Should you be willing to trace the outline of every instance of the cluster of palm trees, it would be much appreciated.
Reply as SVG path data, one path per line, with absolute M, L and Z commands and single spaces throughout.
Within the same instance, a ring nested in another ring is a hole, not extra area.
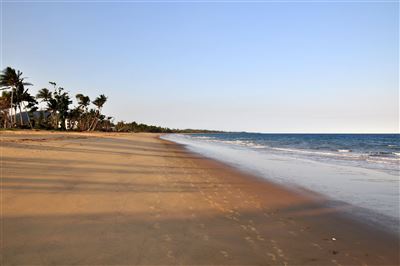
M 3 128 L 35 128 L 85 131 L 104 130 L 110 131 L 112 127 L 112 117 L 107 117 L 101 113 L 103 107 L 107 100 L 106 96 L 102 94 L 91 101 L 89 97 L 82 94 L 76 94 L 77 106 L 70 108 L 72 101 L 68 92 L 54 82 L 49 82 L 51 89 L 46 88 L 40 89 L 36 96 L 31 95 L 27 87 L 33 85 L 25 81 L 22 71 L 17 71 L 11 67 L 7 67 L 0 73 L 0 89 L 3 93 L 0 97 L 0 122 Z M 45 107 L 39 110 L 38 101 L 42 102 Z M 89 107 L 92 103 L 95 108 Z

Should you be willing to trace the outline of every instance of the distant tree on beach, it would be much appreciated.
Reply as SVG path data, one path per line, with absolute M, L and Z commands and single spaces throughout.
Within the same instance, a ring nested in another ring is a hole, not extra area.
M 28 89 L 25 89 L 24 84 L 20 83 L 17 88 L 15 92 L 14 100 L 15 104 L 15 109 L 19 108 L 19 126 L 22 127 L 24 126 L 23 114 L 25 113 L 26 114 L 26 118 L 28 123 L 31 128 L 33 127 L 31 121 L 30 117 L 30 113 L 37 110 L 36 106 L 37 102 L 35 98 L 29 93 Z
M 88 109 L 91 102 L 90 101 L 90 97 L 80 93 L 75 95 L 75 97 L 78 103 L 78 105 L 75 109 L 78 116 L 77 123 L 77 128 L 82 131 L 87 130 L 88 130 L 90 124 L 89 109 Z
M 1 96 L 0 99 L 0 119 L 2 123 L 3 128 L 11 128 L 12 126 L 12 124 L 10 120 L 10 115 L 9 111 L 11 107 L 11 93 L 8 91 L 3 91 Z
M 46 110 L 41 110 L 40 119 L 40 121 L 38 121 L 38 126 L 41 127 L 48 128 L 49 126 L 49 118 L 48 114 L 50 113 L 51 116 L 50 110 L 52 110 L 50 107 L 50 99 L 52 99 L 52 92 L 51 92 L 46 88 L 41 88 L 43 89 L 39 90 L 36 96 L 36 98 L 40 100 L 41 102 L 46 104 L 47 106 Z
M 93 121 L 89 129 L 90 130 L 92 131 L 95 130 L 101 115 L 101 110 L 107 100 L 107 97 L 103 94 L 102 94 L 96 98 L 92 103 L 97 107 L 96 113 L 93 119 Z
M 12 127 L 16 125 L 17 121 L 16 115 L 17 111 L 17 107 L 22 107 L 16 101 L 16 97 L 14 96 L 19 96 L 19 100 L 21 100 L 22 95 L 25 90 L 25 86 L 33 85 L 23 80 L 26 79 L 22 77 L 23 73 L 19 70 L 17 71 L 11 67 L 7 67 L 1 72 L 0 77 L 0 90 L 5 90 L 10 91 L 10 96 L 9 101 L 10 99 L 9 117 L 7 117 L 11 126 Z M 19 95 L 15 94 L 19 93 Z
M 69 106 L 72 102 L 67 92 L 61 87 L 57 87 L 57 84 L 54 82 L 49 82 L 49 84 L 53 86 L 53 92 L 46 88 L 41 89 L 37 95 L 37 97 L 47 104 L 47 110 L 50 114 L 50 118 L 51 120 L 50 124 L 52 124 L 53 128 L 56 129 L 60 128 L 62 130 L 66 130 L 66 120 L 68 116 L 69 112 Z

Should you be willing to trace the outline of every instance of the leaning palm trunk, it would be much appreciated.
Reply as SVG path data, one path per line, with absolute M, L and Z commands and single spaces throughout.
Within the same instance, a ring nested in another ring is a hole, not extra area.
M 91 131 L 94 131 L 96 129 L 99 119 L 100 118 L 96 118 L 95 123 Z
M 46 116 L 45 111 L 43 108 L 41 111 L 42 113 L 41 118 L 39 118 L 40 123 L 39 124 L 38 122 L 39 126 L 42 126 L 40 125 L 41 123 L 42 125 L 43 121 L 46 121 L 43 123 L 46 123 L 47 125 L 48 121 L 48 118 Z
M 17 126 L 17 105 L 15 104 L 13 104 L 14 110 L 13 118 L 13 122 L 14 126 Z
M 15 104 L 14 103 L 14 108 L 13 113 L 14 111 L 13 115 L 14 119 L 13 123 L 14 121 L 14 125 L 16 128 L 17 124 L 17 107 L 19 107 Z
M 48 117 L 50 124 L 51 125 L 54 127 L 55 123 L 55 119 L 53 111 L 50 111 L 50 115 Z
M 97 110 L 93 120 L 88 129 L 88 131 L 92 131 L 95 129 L 93 128 L 97 123 L 98 117 L 100 113 L 100 112 L 101 111 Z
M 23 108 L 25 111 L 25 112 L 27 115 L 28 124 L 30 125 L 31 129 L 33 129 L 33 124 L 32 126 L 31 120 L 27 111 L 26 112 L 26 107 L 24 103 L 22 103 L 23 107 Z
M 53 118 L 54 128 L 57 129 L 58 129 L 59 123 L 58 114 L 55 112 L 53 112 Z
M 93 132 L 96 128 L 98 123 L 98 122 L 100 118 L 101 112 L 102 109 L 100 107 L 98 111 L 97 110 L 97 115 L 95 121 L 95 123 L 92 129 Z
M 23 120 L 22 113 L 21 104 L 16 105 L 18 106 L 19 110 L 20 125 L 21 126 L 23 126 L 24 122 L 23 124 Z
M 14 123 L 13 118 L 13 112 L 12 114 L 13 108 L 13 89 L 11 89 L 10 105 L 10 120 L 11 126 L 12 128 Z
M 91 121 L 89 114 L 85 119 L 84 130 L 85 130 L 89 131 L 91 123 L 90 121 Z
M 7 128 L 10 122 L 10 118 L 8 117 L 10 117 L 9 110 L 4 110 L 3 112 L 2 110 L 3 123 L 3 127 L 6 128 Z

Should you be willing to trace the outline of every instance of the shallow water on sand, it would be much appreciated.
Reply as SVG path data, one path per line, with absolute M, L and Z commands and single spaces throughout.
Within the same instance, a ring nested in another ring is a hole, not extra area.
M 396 155 L 400 146 L 398 135 L 303 135 L 279 134 L 275 136 L 270 134 L 227 133 L 229 134 L 204 134 L 184 135 L 176 134 L 164 135 L 163 138 L 185 145 L 191 150 L 211 158 L 217 159 L 234 166 L 254 173 L 270 181 L 293 187 L 300 187 L 320 193 L 336 201 L 348 203 L 355 207 L 351 209 L 352 214 L 362 218 L 366 222 L 377 225 L 394 232 L 399 232 L 400 211 L 399 170 L 400 157 Z M 316 139 L 314 144 L 312 137 Z

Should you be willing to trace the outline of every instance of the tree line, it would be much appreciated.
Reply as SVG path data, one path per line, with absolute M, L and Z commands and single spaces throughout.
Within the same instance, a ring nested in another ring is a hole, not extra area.
M 17 71 L 11 67 L 7 67 L 0 73 L 0 89 L 2 92 L 0 99 L 0 124 L 4 128 L 20 128 L 66 130 L 88 131 L 103 130 L 110 130 L 112 126 L 111 117 L 103 115 L 101 111 L 104 105 L 107 101 L 107 97 L 103 93 L 91 101 L 88 95 L 76 94 L 75 98 L 78 105 L 71 107 L 73 100 L 68 92 L 54 82 L 49 82 L 49 88 L 41 88 L 36 95 L 32 95 L 28 87 L 33 85 L 25 80 L 21 71 Z M 39 111 L 39 102 L 43 103 L 46 106 Z
M 49 82 L 49 87 L 40 89 L 36 95 L 32 95 L 28 88 L 34 84 L 27 82 L 21 71 L 8 67 L 0 73 L 0 91 L 2 91 L 0 98 L 0 127 L 5 129 L 16 128 L 25 128 L 54 130 L 87 131 L 105 131 L 128 132 L 183 133 L 191 133 L 218 132 L 214 131 L 186 129 L 182 130 L 143 124 L 141 123 L 120 121 L 116 123 L 113 122 L 113 117 L 102 114 L 102 110 L 108 98 L 102 93 L 93 100 L 88 96 L 81 93 L 75 95 L 75 106 L 70 107 L 73 103 L 73 97 L 63 88 L 59 86 L 54 82 Z M 39 103 L 42 103 L 43 107 L 39 109 Z

